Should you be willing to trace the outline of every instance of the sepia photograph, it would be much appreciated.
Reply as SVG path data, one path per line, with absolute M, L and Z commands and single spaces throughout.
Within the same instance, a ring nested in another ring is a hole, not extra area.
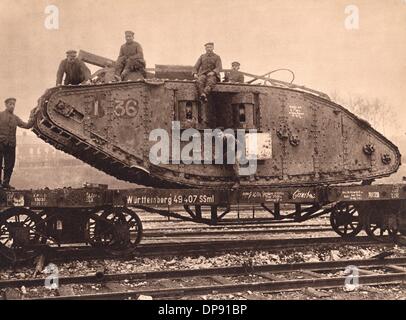
M 114 0 L 1 0 L 0 5 L 0 110 L 0 300 L 113 300 L 150 301 L 153 319 L 245 317 L 254 312 L 253 299 L 265 307 L 272 300 L 406 300 L 406 169 L 401 159 L 406 150 L 406 0 Z

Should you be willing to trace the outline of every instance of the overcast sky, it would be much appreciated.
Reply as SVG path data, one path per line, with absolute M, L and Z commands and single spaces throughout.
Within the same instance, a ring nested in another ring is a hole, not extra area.
M 296 83 L 329 93 L 336 92 L 342 95 L 359 95 L 371 99 L 380 98 L 393 107 L 400 119 L 406 116 L 406 0 L 285 0 L 281 1 L 263 0 L 164 0 L 68 0 L 0 0 L 0 49 L 1 53 L 0 74 L 0 97 L 14 96 L 18 97 L 16 113 L 26 120 L 30 110 L 46 89 L 54 85 L 56 70 L 67 49 L 82 49 L 114 59 L 118 56 L 119 46 L 124 42 L 124 30 L 134 30 L 136 39 L 143 47 L 148 68 L 158 64 L 175 64 L 192 65 L 203 51 L 203 44 L 209 41 L 215 41 L 215 50 L 222 58 L 224 67 L 228 67 L 233 60 L 241 61 L 241 70 L 260 74 L 273 69 L 286 67 L 296 71 Z M 59 8 L 59 30 L 49 30 L 44 27 L 45 9 L 51 3 Z M 359 30 L 346 30 L 344 22 L 347 16 L 344 9 L 349 5 L 356 5 L 359 10 Z M 406 133 L 406 120 L 402 125 L 397 131 Z

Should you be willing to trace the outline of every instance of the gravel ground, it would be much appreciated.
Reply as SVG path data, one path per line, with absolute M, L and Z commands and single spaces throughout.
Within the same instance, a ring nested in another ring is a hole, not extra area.
M 380 246 L 326 245 L 317 247 L 313 246 L 306 248 L 281 250 L 277 253 L 264 251 L 248 251 L 241 253 L 218 254 L 209 256 L 193 255 L 180 257 L 172 256 L 157 258 L 137 258 L 129 261 L 108 259 L 104 259 L 85 261 L 74 261 L 57 264 L 59 276 L 69 276 L 92 275 L 98 270 L 105 269 L 105 273 L 121 273 L 155 271 L 187 269 L 198 269 L 220 267 L 248 265 L 283 264 L 306 262 L 333 261 L 343 259 L 367 259 L 383 252 L 392 252 L 391 257 L 401 257 L 406 255 L 406 248 L 389 244 L 384 247 Z M 189 297 L 195 299 L 277 299 L 401 299 L 406 299 L 405 285 L 391 285 L 393 286 L 361 287 L 355 292 L 347 292 L 341 288 L 329 290 L 316 290 L 309 287 L 299 291 L 278 293 L 244 293 L 232 295 L 213 295 Z M 13 269 L 9 268 L 0 269 L 0 280 L 33 278 L 35 265 Z M 46 296 L 56 294 L 44 288 L 20 288 L 15 290 L 17 294 L 25 293 L 25 295 Z M 77 292 L 95 292 L 102 289 L 98 283 L 94 285 L 78 285 L 70 286 Z M 141 282 L 136 285 L 123 281 L 120 285 L 133 289 L 144 284 Z M 148 223 L 149 228 L 161 227 L 162 223 Z M 315 223 L 327 223 L 325 218 L 311 220 Z M 311 237 L 324 237 L 325 233 L 314 233 Z M 44 278 L 46 274 L 40 273 L 35 278 Z M 202 225 L 194 224 L 197 229 Z M 301 237 L 301 234 L 293 236 L 297 238 Z M 285 237 L 286 235 L 281 234 L 277 237 Z M 183 226 L 183 222 L 175 225 Z
M 333 300 L 406 300 L 406 284 L 400 285 L 370 286 L 360 286 L 359 289 L 349 292 L 345 291 L 344 287 L 342 288 L 328 289 L 320 289 L 306 288 L 299 291 L 295 291 L 279 293 L 255 293 L 255 298 L 258 300 Z M 221 295 L 211 295 L 188 297 L 188 299 L 201 300 L 247 300 L 247 294 L 248 296 L 252 293 L 248 291 L 244 293 Z
M 129 261 L 110 260 L 74 261 L 58 265 L 59 275 L 64 276 L 92 275 L 101 268 L 105 268 L 108 273 L 140 272 L 164 270 L 195 269 L 232 266 L 240 266 L 246 264 L 260 265 L 265 264 L 280 264 L 304 262 L 330 261 L 344 259 L 366 259 L 383 252 L 392 252 L 391 258 L 405 256 L 406 248 L 389 245 L 377 248 L 372 246 L 363 247 L 355 246 L 341 246 L 337 248 L 326 246 L 315 248 L 282 250 L 277 254 L 264 251 L 253 252 L 249 251 L 237 254 L 226 254 L 211 256 L 200 256 L 153 258 L 140 258 Z M 308 288 L 299 291 L 278 293 L 253 293 L 249 292 L 238 294 L 195 296 L 188 298 L 202 300 L 221 299 L 270 299 L 274 300 L 285 299 L 303 299 L 307 300 L 316 299 L 406 299 L 406 285 L 390 285 L 392 286 L 366 287 L 360 287 L 357 291 L 347 292 L 341 288 L 325 290 L 319 290 Z M 0 275 L 0 279 L 21 279 L 32 278 L 35 267 L 31 268 L 26 267 L 15 269 L 2 269 Z M 30 296 L 46 296 L 55 294 L 43 288 L 19 288 L 17 292 Z M 71 287 L 77 292 L 100 291 L 100 285 L 95 285 L 77 285 Z M 44 277 L 44 274 L 39 273 L 36 278 Z M 128 285 L 125 280 L 122 285 Z
M 162 258 L 138 258 L 127 261 L 109 259 L 85 261 L 74 261 L 63 263 L 57 266 L 60 276 L 67 276 L 92 275 L 101 268 L 105 268 L 107 273 L 142 272 L 149 271 L 210 268 L 244 265 L 283 264 L 307 262 L 332 261 L 342 259 L 366 259 L 383 252 L 394 252 L 390 257 L 404 256 L 406 253 L 406 248 L 394 245 L 390 245 L 383 247 L 343 245 L 337 248 L 329 245 L 322 246 L 322 247 L 303 249 L 293 249 L 281 250 L 278 254 L 265 251 L 247 251 L 240 253 L 234 253 L 206 256 L 199 255 L 182 257 L 170 256 Z M 31 268 L 27 267 L 1 269 L 0 280 L 11 279 L 22 279 L 31 278 L 34 272 L 35 266 Z M 44 277 L 41 273 L 36 277 Z

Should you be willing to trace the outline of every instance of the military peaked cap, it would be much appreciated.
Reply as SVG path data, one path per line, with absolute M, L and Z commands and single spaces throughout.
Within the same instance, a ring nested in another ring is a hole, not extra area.
M 5 100 L 5 103 L 9 103 L 7 102 L 12 101 L 16 102 L 16 98 L 12 97 L 8 98 Z

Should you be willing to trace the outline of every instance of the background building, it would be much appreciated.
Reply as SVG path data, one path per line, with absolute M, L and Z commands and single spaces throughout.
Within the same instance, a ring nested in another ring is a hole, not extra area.
M 17 135 L 16 163 L 11 183 L 17 188 L 27 189 L 38 188 L 81 187 L 86 182 L 107 184 L 112 188 L 122 188 L 137 187 L 137 185 L 118 180 L 86 164 L 70 155 L 56 149 L 43 141 L 30 132 L 25 131 Z

